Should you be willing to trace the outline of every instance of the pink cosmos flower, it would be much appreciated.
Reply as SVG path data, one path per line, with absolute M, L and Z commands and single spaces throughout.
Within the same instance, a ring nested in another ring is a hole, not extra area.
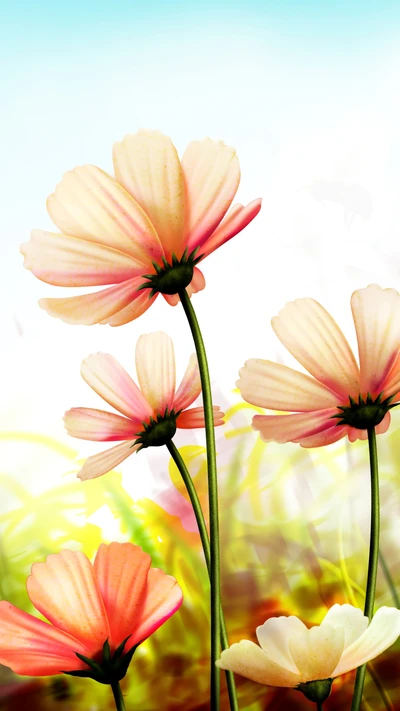
M 280 364 L 265 360 L 251 359 L 242 367 L 237 385 L 245 401 L 258 406 L 295 413 L 287 415 L 255 415 L 252 425 L 264 441 L 295 442 L 304 447 L 317 447 L 332 443 L 347 435 L 350 441 L 367 438 L 367 426 L 374 425 L 377 433 L 384 433 L 390 425 L 389 409 L 400 397 L 400 294 L 393 289 L 385 289 L 370 284 L 367 288 L 355 291 L 351 298 L 351 307 L 358 341 L 359 367 L 344 335 L 328 312 L 316 301 L 310 298 L 298 299 L 287 304 L 277 317 L 272 319 L 272 327 L 283 344 L 312 377 Z
M 82 439 L 98 441 L 124 441 L 106 451 L 88 458 L 77 476 L 82 480 L 95 478 L 108 472 L 141 447 L 164 445 L 171 440 L 177 428 L 187 429 L 205 427 L 203 407 L 188 408 L 201 393 L 201 385 L 197 357 L 193 354 L 181 383 L 176 391 L 175 386 L 175 358 L 172 340 L 166 333 L 158 332 L 140 336 L 136 346 L 136 370 L 140 389 L 112 355 L 100 353 L 91 355 L 82 362 L 81 375 L 91 388 L 122 415 L 89 408 L 73 408 L 66 412 L 64 418 L 65 427 L 70 435 Z M 223 425 L 223 414 L 216 405 L 214 409 L 214 425 Z
M 108 640 L 112 655 L 127 637 L 124 654 L 153 633 L 178 610 L 182 603 L 182 591 L 174 578 L 151 566 L 151 557 L 140 548 L 130 543 L 114 543 L 99 546 L 93 565 L 82 552 L 66 550 L 48 556 L 45 563 L 35 563 L 27 580 L 28 594 L 35 608 L 49 620 L 50 625 L 4 601 L 0 601 L 0 662 L 19 674 L 37 676 L 89 669 L 88 665 L 77 657 L 76 653 L 100 661 L 104 643 Z
M 197 259 L 207 256 L 247 226 L 260 211 L 261 199 L 255 200 L 245 207 L 236 203 L 227 215 L 240 181 L 239 163 L 235 150 L 222 142 L 209 139 L 190 142 L 180 162 L 176 149 L 170 139 L 157 131 L 140 130 L 137 134 L 127 136 L 113 147 L 115 179 L 91 164 L 67 172 L 47 202 L 48 213 L 62 234 L 38 230 L 32 232 L 30 242 L 20 247 L 25 259 L 25 267 L 41 280 L 54 285 L 71 287 L 113 285 L 107 289 L 69 298 L 43 299 L 38 303 L 51 315 L 73 324 L 108 324 L 118 326 L 137 318 L 149 308 L 158 294 L 149 297 L 149 289 L 139 290 L 145 283 L 146 275 L 155 275 L 175 260 L 185 260 L 198 248 Z M 189 295 L 203 289 L 205 282 L 202 272 L 196 267 L 186 283 Z M 172 289 L 162 294 L 169 304 L 175 305 L 180 299 Z

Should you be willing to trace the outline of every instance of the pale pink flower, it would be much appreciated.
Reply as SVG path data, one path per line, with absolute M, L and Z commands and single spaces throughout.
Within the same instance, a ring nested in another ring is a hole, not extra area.
M 93 565 L 82 552 L 66 550 L 48 556 L 45 563 L 35 563 L 27 580 L 28 595 L 36 608 L 51 624 L 45 622 L 5 601 L 0 601 L 0 662 L 19 674 L 35 676 L 50 675 L 79 670 L 89 670 L 88 665 L 77 657 L 76 653 L 101 662 L 103 647 L 107 639 L 112 655 L 125 639 L 124 654 L 151 635 L 178 610 L 182 603 L 182 591 L 174 578 L 151 566 L 151 557 L 139 547 L 132 543 L 114 543 L 99 546 Z
M 204 258 L 246 227 L 260 211 L 261 199 L 255 200 L 245 207 L 236 203 L 226 215 L 236 193 L 240 179 L 239 163 L 235 150 L 222 142 L 209 139 L 190 142 L 180 162 L 176 149 L 170 139 L 157 131 L 141 130 L 115 144 L 113 151 L 115 179 L 94 165 L 79 166 L 66 174 L 47 202 L 48 213 L 62 234 L 38 230 L 32 232 L 30 242 L 20 247 L 25 259 L 25 267 L 41 280 L 54 285 L 71 287 L 113 285 L 109 288 L 89 294 L 64 298 L 45 298 L 38 303 L 51 315 L 73 324 L 107 323 L 113 326 L 119 326 L 135 319 L 147 310 L 159 294 L 150 297 L 149 289 L 139 290 L 146 282 L 145 275 L 158 273 L 153 263 L 163 270 L 166 261 L 171 264 L 173 253 L 178 260 L 199 248 L 196 256 Z M 205 282 L 202 272 L 194 266 L 193 278 L 188 287 L 189 295 L 203 289 Z M 175 305 L 179 300 L 178 294 L 169 292 L 163 294 L 168 303 Z
M 237 385 L 243 398 L 249 403 L 265 408 L 295 413 L 288 415 L 254 415 L 252 427 L 259 431 L 264 441 L 295 442 L 304 447 L 316 447 L 332 443 L 347 435 L 350 441 L 367 438 L 367 428 L 359 426 L 368 420 L 366 399 L 370 393 L 369 401 L 392 399 L 379 411 L 379 402 L 372 403 L 379 421 L 375 428 L 377 433 L 384 433 L 390 425 L 389 407 L 400 398 L 400 294 L 393 289 L 383 289 L 376 285 L 353 292 L 351 305 L 358 343 L 359 367 L 344 335 L 328 312 L 316 300 L 304 298 L 288 303 L 278 315 L 272 319 L 272 327 L 282 343 L 298 361 L 313 377 L 297 371 L 289 367 L 266 360 L 252 359 L 246 362 Z M 342 408 L 347 408 L 347 423 L 341 422 L 337 415 L 346 415 Z M 363 402 L 358 406 L 360 396 Z
M 162 331 L 141 336 L 137 342 L 135 356 L 138 387 L 125 370 L 112 355 L 100 353 L 91 355 L 83 361 L 81 369 L 82 377 L 94 391 L 121 414 L 117 414 L 90 408 L 72 408 L 64 414 L 65 427 L 70 435 L 81 439 L 99 441 L 124 441 L 115 447 L 88 458 L 77 476 L 82 480 L 92 479 L 107 473 L 142 446 L 159 446 L 172 438 L 176 428 L 187 429 L 205 427 L 203 407 L 187 408 L 200 396 L 201 386 L 197 357 L 193 353 L 181 383 L 176 391 L 175 384 L 175 355 L 171 338 Z M 223 425 L 223 413 L 214 405 L 214 425 Z
M 308 629 L 300 619 L 294 616 L 270 618 L 255 630 L 260 647 L 250 640 L 242 640 L 222 652 L 220 660 L 215 663 L 223 669 L 230 670 L 256 682 L 272 686 L 294 688 L 301 684 L 319 680 L 331 679 L 357 668 L 375 658 L 394 643 L 400 634 L 400 611 L 394 608 L 383 607 L 378 610 L 370 623 L 360 610 L 348 604 L 341 605 L 335 604 L 327 613 L 321 624 Z

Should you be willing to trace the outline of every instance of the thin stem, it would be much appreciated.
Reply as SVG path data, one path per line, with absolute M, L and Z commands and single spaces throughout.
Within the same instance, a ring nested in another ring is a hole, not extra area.
M 166 445 L 181 475 L 187 490 L 192 505 L 199 531 L 206 563 L 207 569 L 210 575 L 210 546 L 207 528 L 200 502 L 196 490 L 189 472 L 179 451 L 171 440 Z M 225 672 L 231 711 L 238 711 L 238 704 L 234 676 L 233 672 L 226 670 Z M 226 649 L 229 645 L 222 605 L 220 607 L 220 631 L 221 645 L 222 649 Z
M 378 463 L 375 428 L 372 427 L 368 429 L 368 435 L 371 481 L 371 512 L 370 545 L 365 605 L 364 610 L 364 614 L 371 621 L 373 614 L 376 584 L 379 554 L 380 507 L 379 498 L 379 480 Z M 366 666 L 365 664 L 357 669 L 356 677 L 352 702 L 351 711 L 359 711 L 362 698 L 365 676 Z
M 219 669 L 215 664 L 219 657 L 220 651 L 219 637 L 220 629 L 220 569 L 219 536 L 218 494 L 215 437 L 212 398 L 207 358 L 201 331 L 190 299 L 185 289 L 179 291 L 179 296 L 190 326 L 196 350 L 198 360 L 202 390 L 206 436 L 207 454 L 208 490 L 210 530 L 210 598 L 211 646 L 210 693 L 211 711 L 218 711 L 220 707 L 220 676 Z
M 117 711 L 126 711 L 123 697 L 122 692 L 120 685 L 118 681 L 111 683 L 111 686 L 113 693 L 115 701 Z
M 318 711 L 322 711 L 322 703 L 318 701 L 316 702 L 317 710 Z
M 400 610 L 400 598 L 398 594 L 392 577 L 389 568 L 383 555 L 380 551 L 379 553 L 379 561 L 387 583 L 391 593 L 395 606 Z

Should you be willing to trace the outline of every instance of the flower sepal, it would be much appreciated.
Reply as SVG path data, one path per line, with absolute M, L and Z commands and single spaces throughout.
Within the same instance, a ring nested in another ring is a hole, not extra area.
M 310 682 L 300 683 L 295 689 L 302 692 L 306 698 L 321 705 L 330 695 L 333 678 L 326 678 L 328 679 L 309 681 Z
M 369 392 L 364 400 L 360 393 L 357 403 L 350 395 L 349 398 L 349 405 L 345 406 L 338 406 L 338 409 L 342 411 L 338 414 L 332 416 L 332 419 L 338 419 L 337 425 L 348 425 L 355 428 L 364 430 L 379 425 L 384 418 L 387 412 L 399 403 L 390 404 L 394 396 L 390 396 L 382 400 L 382 392 L 374 400 Z
M 143 422 L 143 431 L 136 433 L 137 438 L 133 446 L 140 445 L 137 451 L 138 453 L 141 449 L 153 446 L 162 446 L 170 442 L 176 432 L 176 420 L 180 412 L 170 411 L 167 407 L 163 415 L 159 414 L 156 418 L 150 417 L 150 421 L 147 423 Z
M 123 653 L 126 643 L 130 636 L 130 634 L 118 647 L 112 656 L 108 640 L 105 641 L 102 652 L 102 661 L 97 661 L 75 651 L 76 656 L 82 661 L 88 665 L 89 669 L 66 672 L 62 673 L 79 677 L 90 678 L 102 684 L 110 685 L 118 682 L 125 677 L 130 663 L 135 652 L 140 642 L 134 646 L 125 654 Z
M 193 271 L 196 264 L 202 259 L 204 255 L 196 256 L 198 252 L 199 246 L 188 255 L 188 249 L 187 247 L 179 260 L 174 252 L 172 255 L 171 264 L 162 256 L 163 267 L 153 261 L 152 263 L 156 273 L 142 275 L 148 282 L 142 284 L 137 290 L 151 289 L 149 299 L 158 293 L 173 295 L 186 288 L 191 282 L 193 278 Z

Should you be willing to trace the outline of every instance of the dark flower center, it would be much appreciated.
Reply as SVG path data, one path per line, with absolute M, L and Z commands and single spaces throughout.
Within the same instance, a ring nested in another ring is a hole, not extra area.
M 102 684 L 112 684 L 121 680 L 126 675 L 129 665 L 136 650 L 140 642 L 134 646 L 126 653 L 124 653 L 125 646 L 130 636 L 130 634 L 119 646 L 112 655 L 108 640 L 106 640 L 100 653 L 96 655 L 95 659 L 87 657 L 79 653 L 75 652 L 76 656 L 87 665 L 88 669 L 66 672 L 62 673 L 79 677 L 90 678 Z
M 162 259 L 163 265 L 152 262 L 154 268 L 157 273 L 142 275 L 148 281 L 141 285 L 138 290 L 151 289 L 149 298 L 151 298 L 157 293 L 172 295 L 177 293 L 188 286 L 192 280 L 195 265 L 202 259 L 203 255 L 196 256 L 199 249 L 198 246 L 189 256 L 187 247 L 179 260 L 173 252 L 170 265 L 164 256 Z
M 327 678 L 329 679 L 318 680 L 301 683 L 295 688 L 302 692 L 306 697 L 306 698 L 319 704 L 322 704 L 328 697 L 330 693 L 333 680 L 332 678 Z
M 382 401 L 382 392 L 374 400 L 368 392 L 365 400 L 360 394 L 357 402 L 349 395 L 349 405 L 345 406 L 337 406 L 341 412 L 331 417 L 338 419 L 337 425 L 348 425 L 355 428 L 363 430 L 377 426 L 384 418 L 386 414 L 391 408 L 395 407 L 397 403 L 390 404 L 394 396 L 390 396 Z
M 152 446 L 162 446 L 168 443 L 173 437 L 176 431 L 176 420 L 180 412 L 176 412 L 172 409 L 170 413 L 167 407 L 163 415 L 159 414 L 155 420 L 152 416 L 148 424 L 143 422 L 143 430 L 137 434 L 135 445 L 139 444 L 141 445 L 137 451 Z

